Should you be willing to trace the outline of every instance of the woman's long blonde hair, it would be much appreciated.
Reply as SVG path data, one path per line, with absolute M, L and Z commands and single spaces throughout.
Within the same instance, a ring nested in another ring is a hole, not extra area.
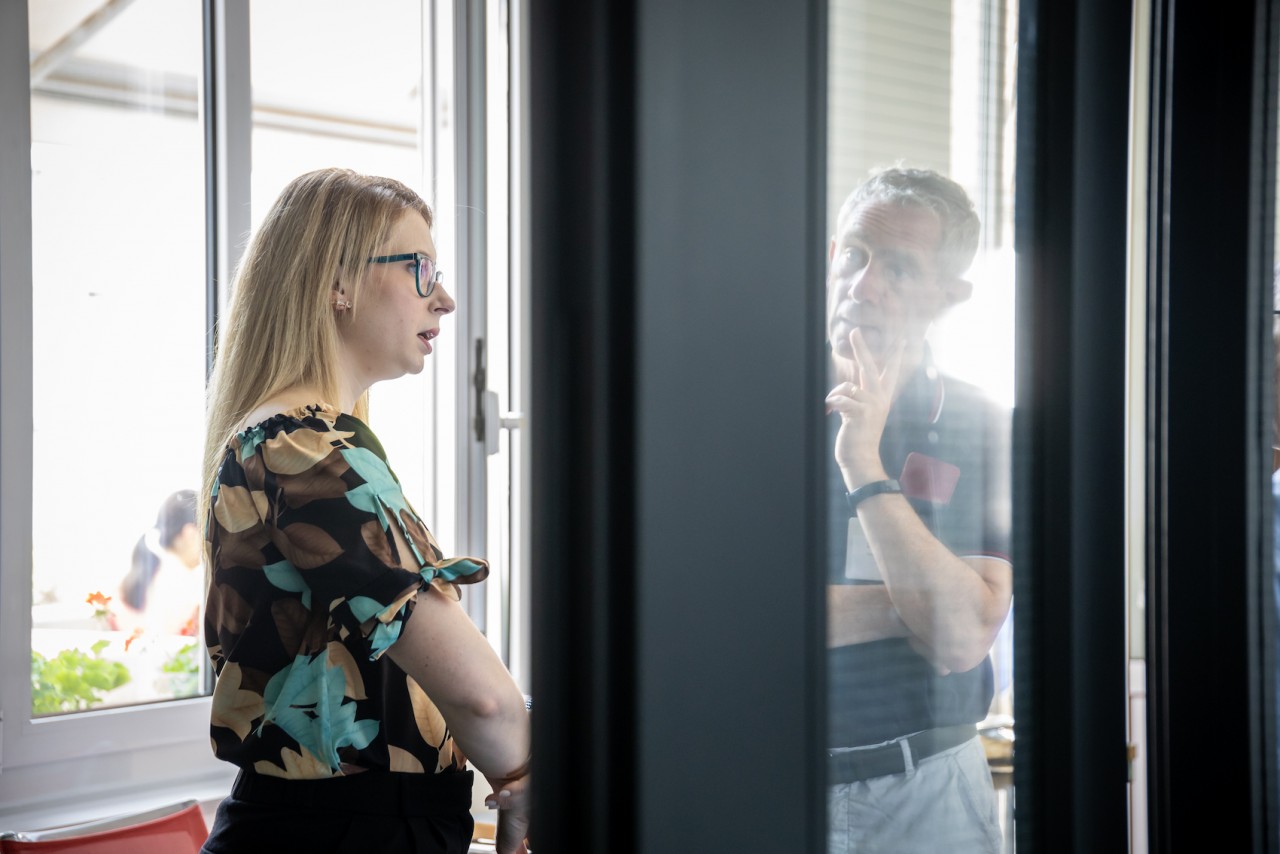
M 203 476 L 198 519 L 206 521 L 211 501 L 211 492 L 229 440 L 249 412 L 277 394 L 294 387 L 314 388 L 336 404 L 338 344 L 337 320 L 331 300 L 336 284 L 342 287 L 354 313 L 359 310 L 360 286 L 368 260 L 385 241 L 398 218 L 406 211 L 417 211 L 432 226 L 432 210 L 413 190 L 393 179 L 362 175 L 346 169 L 329 168 L 300 175 L 283 190 L 248 245 L 236 275 L 209 386 Z M 363 395 L 352 414 L 364 419 L 368 401 Z

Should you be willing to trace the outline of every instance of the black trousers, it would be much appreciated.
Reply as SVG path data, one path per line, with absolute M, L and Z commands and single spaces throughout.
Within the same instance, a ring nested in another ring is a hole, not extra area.
M 323 780 L 287 780 L 258 774 L 241 769 L 229 796 L 218 808 L 211 833 L 202 850 L 208 854 L 241 854 L 245 852 L 402 852 L 406 854 L 467 854 L 474 824 L 470 813 L 473 772 L 422 774 L 371 771 Z

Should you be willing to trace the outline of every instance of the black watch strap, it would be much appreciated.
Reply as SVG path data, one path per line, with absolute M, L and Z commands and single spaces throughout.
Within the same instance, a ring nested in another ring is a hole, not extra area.
M 865 484 L 846 494 L 846 499 L 851 512 L 856 516 L 858 505 L 863 501 L 878 494 L 902 494 L 900 482 L 894 479 L 884 479 Z

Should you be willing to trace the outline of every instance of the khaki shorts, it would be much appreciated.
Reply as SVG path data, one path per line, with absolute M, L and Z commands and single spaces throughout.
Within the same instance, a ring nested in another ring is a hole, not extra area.
M 930 757 L 903 772 L 829 787 L 828 810 L 828 854 L 1000 854 L 1002 843 L 995 793 L 988 764 L 978 737 Z

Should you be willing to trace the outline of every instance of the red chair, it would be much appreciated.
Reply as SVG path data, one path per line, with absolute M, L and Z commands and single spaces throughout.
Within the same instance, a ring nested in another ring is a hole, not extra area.
M 209 834 L 197 801 L 189 800 L 184 802 L 143 812 L 42 831 L 0 834 L 0 854 L 134 854 L 197 854 Z

